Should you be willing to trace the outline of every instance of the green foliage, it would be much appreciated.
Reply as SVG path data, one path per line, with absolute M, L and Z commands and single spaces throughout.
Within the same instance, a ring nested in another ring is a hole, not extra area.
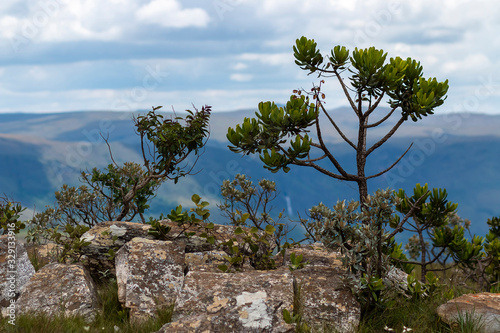
M 82 177 L 89 187 L 93 189 L 93 195 L 98 198 L 100 197 L 105 198 L 106 210 L 107 219 L 112 220 L 117 219 L 125 203 L 124 200 L 126 195 L 134 190 L 135 186 L 147 178 L 147 171 L 139 164 L 132 162 L 125 162 L 122 167 L 111 164 L 105 169 L 101 171 L 95 168 L 89 173 L 82 173 Z M 153 179 L 140 188 L 135 189 L 135 194 L 129 203 L 129 209 L 126 216 L 123 219 L 127 221 L 131 221 L 139 214 L 143 223 L 145 222 L 143 214 L 150 207 L 149 202 L 155 195 L 156 191 L 165 179 Z M 83 214 L 90 210 L 88 205 Z
M 160 239 L 166 240 L 169 239 L 175 239 L 181 237 L 191 237 L 198 233 L 198 236 L 205 238 L 209 244 L 215 244 L 216 239 L 211 233 L 214 227 L 214 223 L 208 222 L 210 215 L 209 209 L 206 207 L 210 204 L 206 201 L 202 201 L 200 196 L 197 194 L 193 194 L 191 199 L 195 206 L 196 207 L 184 210 L 183 209 L 182 205 L 179 205 L 169 213 L 166 217 L 179 226 L 181 231 L 176 235 L 170 234 L 172 228 L 162 223 L 163 215 L 158 219 L 150 219 L 151 226 L 148 233 Z
M 484 245 L 484 257 L 483 261 L 485 264 L 484 273 L 486 282 L 491 292 L 500 292 L 500 217 L 493 217 L 490 219 L 488 219 L 487 223 L 490 229 L 488 234 L 486 235 Z
M 435 189 L 429 191 L 427 183 L 423 186 L 417 184 L 411 197 L 407 196 L 403 189 L 396 193 L 399 203 L 396 207 L 397 211 L 412 218 L 405 224 L 401 224 L 399 218 L 394 219 L 391 225 L 395 229 L 408 231 L 417 234 L 412 236 L 407 245 L 411 258 L 416 259 L 420 256 L 420 260 L 406 262 L 411 264 L 421 266 L 422 270 L 422 282 L 426 281 L 426 275 L 429 270 L 428 266 L 436 262 L 442 263 L 443 267 L 437 269 L 450 269 L 452 265 L 444 266 L 451 258 L 456 264 L 471 265 L 479 259 L 482 248 L 482 237 L 475 237 L 470 241 L 466 238 L 464 232 L 466 224 L 455 214 L 458 204 L 448 202 L 446 189 Z M 428 245 L 431 240 L 432 246 Z
M 448 81 L 439 82 L 436 78 L 423 78 L 423 69 L 420 63 L 410 58 L 404 59 L 399 57 L 387 59 L 387 53 L 374 47 L 363 49 L 355 49 L 352 53 L 344 46 L 338 45 L 333 47 L 329 56 L 323 57 L 314 40 L 300 37 L 293 48 L 295 63 L 302 69 L 323 77 L 336 79 L 358 120 L 358 142 L 354 142 L 344 134 L 324 106 L 325 94 L 322 90 L 323 79 L 309 91 L 296 90 L 284 107 L 278 107 L 273 101 L 259 103 L 255 118 L 245 118 L 242 124 L 228 129 L 227 138 L 230 143 L 229 147 L 233 152 L 247 154 L 259 154 L 265 168 L 273 172 L 283 171 L 288 173 L 291 164 L 311 167 L 333 178 L 358 183 L 360 202 L 364 203 L 368 194 L 367 180 L 381 175 L 390 170 L 399 160 L 377 174 L 365 176 L 365 166 L 368 155 L 385 143 L 409 117 L 414 121 L 432 114 L 435 108 L 443 104 L 448 88 Z M 334 156 L 323 139 L 320 113 L 325 115 L 328 122 L 345 142 L 356 151 L 356 171 L 351 173 L 344 169 Z M 398 108 L 402 114 L 388 133 L 369 148 L 367 137 L 368 129 L 379 126 L 392 116 Z M 369 122 L 369 118 L 385 97 L 391 109 L 387 115 L 374 122 Z M 328 161 L 333 165 L 333 169 L 329 170 L 321 161 Z M 347 71 L 351 74 L 346 81 L 343 76 Z M 314 130 L 315 135 L 309 135 Z M 310 96 L 314 102 L 310 103 Z
M 272 203 L 276 198 L 278 194 L 275 182 L 265 179 L 261 179 L 256 186 L 246 175 L 237 174 L 233 180 L 224 180 L 220 190 L 223 197 L 223 202 L 217 207 L 221 210 L 221 215 L 229 219 L 231 224 L 237 226 L 255 227 L 259 230 L 264 231 L 269 227 L 275 228 L 274 239 L 268 239 L 275 243 L 278 252 L 281 252 L 281 246 L 287 243 L 287 234 L 292 231 L 286 223 L 282 223 L 283 216 L 283 212 L 279 213 L 276 219 L 272 217 Z
M 302 254 L 296 255 L 295 253 L 291 253 L 290 256 L 290 260 L 291 264 L 289 266 L 290 271 L 291 271 L 304 268 L 309 262 L 303 262 L 303 256 Z
M 2 235 L 11 234 L 17 234 L 21 230 L 25 228 L 26 226 L 24 222 L 20 220 L 20 214 L 25 210 L 20 203 L 17 203 L 7 199 L 8 198 L 4 197 L 0 199 L 0 224 Z
M 302 296 L 302 289 L 300 284 L 294 279 L 293 282 L 293 290 L 294 294 L 293 297 L 292 314 L 287 308 L 283 308 L 282 313 L 284 321 L 289 324 L 295 324 L 296 326 L 295 330 L 299 333 L 308 333 L 313 332 L 309 326 L 303 319 L 303 314 L 304 308 Z
M 263 231 L 259 231 L 258 227 L 247 228 L 237 227 L 234 233 L 236 237 L 233 237 L 228 240 L 221 243 L 222 248 L 229 254 L 223 257 L 229 262 L 229 266 L 225 265 L 218 265 L 219 269 L 225 272 L 240 271 L 246 260 L 249 260 L 250 265 L 259 270 L 271 270 L 277 267 L 273 254 L 273 249 L 269 241 L 277 230 L 271 225 L 267 225 Z
M 321 203 L 310 209 L 311 224 L 316 233 L 317 238 L 330 248 L 340 250 L 343 256 L 341 261 L 348 271 L 345 281 L 351 288 L 362 304 L 363 312 L 369 311 L 375 306 L 387 306 L 391 304 L 389 298 L 384 295 L 385 289 L 383 282 L 388 273 L 397 262 L 394 258 L 406 258 L 401 250 L 401 246 L 395 243 L 393 236 L 385 230 L 394 219 L 394 207 L 400 202 L 390 190 L 379 190 L 372 196 L 368 196 L 364 205 L 360 206 L 358 202 L 352 201 L 348 204 L 344 201 L 339 201 L 331 210 Z

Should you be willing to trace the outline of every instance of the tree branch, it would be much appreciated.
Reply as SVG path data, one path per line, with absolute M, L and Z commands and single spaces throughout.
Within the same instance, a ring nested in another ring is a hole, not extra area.
M 367 177 L 367 179 L 369 179 L 377 177 L 387 172 L 393 168 L 407 153 L 410 149 L 412 147 L 413 143 L 407 148 L 407 149 L 391 166 L 384 170 L 383 171 L 371 176 Z
M 322 103 L 318 100 L 320 106 L 323 111 L 329 120 L 331 124 L 332 124 L 339 134 L 344 140 L 346 142 L 353 148 L 356 150 L 357 149 L 356 145 L 349 140 L 340 129 L 335 122 L 330 116 L 328 112 L 325 109 Z
M 344 92 L 344 93 L 348 100 L 352 108 L 359 117 L 361 111 L 357 108 L 354 102 L 348 92 L 347 87 L 343 81 L 342 77 L 340 75 L 337 71 L 338 70 L 334 70 L 334 72 Z
M 393 108 L 386 116 L 379 121 L 375 123 L 367 125 L 366 127 L 369 128 L 376 127 L 383 123 L 384 122 L 393 114 L 396 109 L 397 108 Z
M 403 124 L 404 120 L 405 119 L 401 118 L 400 119 L 391 130 L 391 131 L 386 134 L 386 136 L 385 136 L 366 151 L 366 156 L 367 156 L 372 152 L 383 144 L 396 132 L 399 127 Z

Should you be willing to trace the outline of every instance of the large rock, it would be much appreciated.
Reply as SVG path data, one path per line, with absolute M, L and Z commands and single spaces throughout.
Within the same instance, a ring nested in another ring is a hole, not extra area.
M 41 268 L 30 280 L 26 285 L 17 302 L 19 313 L 36 312 L 41 312 L 51 315 L 57 314 L 62 310 L 67 316 L 78 315 L 84 316 L 87 320 L 92 320 L 96 313 L 98 306 L 97 292 L 94 284 L 87 270 L 82 265 L 69 265 L 57 263 L 52 263 Z
M 334 329 L 338 332 L 353 332 L 359 323 L 360 317 L 360 306 L 350 289 L 346 288 L 341 280 L 345 272 L 339 259 L 339 253 L 326 248 L 320 243 L 310 245 L 306 245 L 290 249 L 287 253 L 285 259 L 286 266 L 290 264 L 289 256 L 292 252 L 298 255 L 302 254 L 304 263 L 308 262 L 304 268 L 292 271 L 292 273 L 301 289 L 300 295 L 303 306 L 303 318 L 308 324 L 314 328 L 321 328 L 327 326 Z
M 22 242 L 16 240 L 14 235 L 2 235 L 0 238 L 0 306 L 3 316 L 8 316 L 10 309 L 14 309 L 13 305 L 18 296 L 24 289 L 26 284 L 35 273 L 35 270 L 28 257 L 27 252 Z
M 148 235 L 148 231 L 151 225 L 130 222 L 112 221 L 99 223 L 84 234 L 81 239 L 90 242 L 89 246 L 83 248 L 84 257 L 82 259 L 86 261 L 86 265 L 93 277 L 97 280 L 103 273 L 116 274 L 114 260 L 110 260 L 109 251 L 112 250 L 115 252 L 125 244 L 136 237 L 151 239 L 156 238 L 152 235 Z M 173 241 L 181 241 L 185 243 L 185 248 L 187 253 L 210 251 L 217 250 L 218 245 L 232 238 L 236 238 L 239 243 L 241 251 L 249 253 L 247 246 L 243 246 L 242 235 L 234 236 L 235 226 L 221 225 L 215 225 L 211 232 L 212 232 L 217 241 L 215 245 L 208 243 L 205 238 L 196 235 L 206 231 L 200 226 L 192 226 L 188 228 L 184 225 L 180 225 L 176 222 L 168 220 L 162 220 L 162 224 L 171 228 L 170 232 L 166 235 L 166 240 Z M 195 235 L 188 237 L 185 236 L 185 232 L 195 232 Z M 259 250 L 264 252 L 268 249 L 263 247 Z M 270 241 L 271 247 L 274 246 L 274 242 Z
M 129 222 L 112 221 L 108 222 L 103 222 L 96 225 L 91 229 L 82 235 L 81 239 L 91 243 L 90 245 L 83 248 L 83 259 L 92 276 L 97 279 L 104 273 L 115 275 L 115 260 L 110 260 L 109 251 L 112 250 L 115 252 L 125 244 L 135 237 L 140 237 L 153 239 L 153 236 L 148 236 L 148 231 L 151 225 Z
M 165 325 L 159 332 L 170 332 L 174 331 L 187 332 L 289 332 L 292 326 L 284 322 L 282 314 L 283 307 L 290 310 L 293 303 L 293 277 L 287 268 L 283 268 L 273 271 L 251 271 L 233 274 L 227 273 L 201 272 L 190 271 L 185 278 L 184 286 L 178 298 L 172 322 Z
M 116 270 L 119 300 L 124 306 L 130 309 L 130 319 L 136 321 L 141 321 L 155 316 L 156 309 L 168 306 L 174 302 L 183 285 L 184 277 L 184 266 L 185 244 L 181 242 L 161 241 L 136 237 L 122 247 L 116 255 Z
M 460 320 L 464 320 L 468 318 L 477 322 L 481 329 L 479 332 L 486 333 L 496 333 L 500 332 L 500 293 L 481 293 L 477 294 L 467 294 L 454 299 L 438 307 L 436 311 L 440 318 L 451 326 L 457 326 Z

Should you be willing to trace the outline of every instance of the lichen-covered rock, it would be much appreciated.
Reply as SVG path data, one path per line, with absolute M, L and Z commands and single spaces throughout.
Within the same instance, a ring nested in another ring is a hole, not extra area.
M 26 285 L 17 302 L 19 313 L 36 312 L 41 312 L 51 315 L 57 314 L 62 310 L 67 316 L 80 315 L 89 320 L 93 319 L 97 311 L 98 303 L 96 288 L 87 270 L 82 265 L 69 265 L 57 263 L 52 263 L 41 268 L 30 280 Z
M 318 243 L 308 244 L 302 245 L 288 249 L 286 252 L 284 264 L 288 266 L 291 262 L 290 260 L 290 256 L 293 252 L 297 256 L 302 255 L 303 257 L 302 262 L 307 263 L 308 261 L 308 265 L 323 266 L 335 266 L 340 267 L 342 264 L 339 258 L 340 258 L 341 254 L 340 253 L 327 248 L 321 243 L 317 242 Z
M 27 252 L 22 242 L 15 239 L 14 235 L 2 235 L 0 238 L 0 307 L 4 316 L 7 316 L 9 311 L 7 308 L 13 304 L 31 277 L 35 274 L 35 270 L 28 257 Z
M 305 245 L 288 250 L 285 259 L 285 264 L 290 265 L 290 254 L 303 255 L 303 263 L 309 262 L 304 268 L 295 270 L 292 273 L 301 289 L 301 299 L 303 306 L 303 319 L 312 327 L 327 325 L 326 326 L 339 332 L 353 332 L 359 323 L 360 317 L 360 306 L 350 289 L 343 286 L 342 277 L 345 272 L 339 259 L 340 253 L 328 249 L 319 243 L 309 245 Z
M 174 302 L 183 285 L 184 277 L 184 258 L 185 244 L 181 242 L 161 241 L 135 237 L 117 252 L 115 259 L 119 301 L 126 307 L 130 309 L 130 318 L 137 321 L 141 321 L 154 316 L 157 308 L 166 307 Z
M 207 330 L 211 332 L 286 332 L 291 328 L 283 320 L 282 312 L 283 308 L 287 308 L 291 311 L 291 306 L 293 302 L 293 278 L 288 269 L 282 269 L 272 271 L 251 271 L 231 274 L 227 273 L 221 273 L 192 271 L 187 274 L 184 281 L 184 286 L 177 300 L 177 305 L 174 313 L 173 322 L 165 325 L 160 332 L 170 332 L 177 328 L 187 329 L 189 322 L 185 317 L 192 316 L 199 319 L 199 323 L 195 323 L 196 329 L 192 327 L 192 332 L 203 332 Z M 212 323 L 202 323 L 209 318 Z
M 34 257 L 38 263 L 39 267 L 41 267 L 54 262 L 58 262 L 58 258 L 59 254 L 63 252 L 63 246 L 53 243 L 46 243 L 48 244 L 34 245 L 27 246 L 27 251 L 29 256 Z M 70 263 L 70 259 L 67 259 L 67 263 Z
M 114 261 L 109 259 L 109 251 L 112 250 L 115 252 L 125 244 L 135 237 L 150 239 L 156 239 L 153 235 L 147 234 L 150 228 L 149 224 L 115 221 L 101 222 L 82 235 L 81 239 L 91 243 L 82 249 L 84 255 L 82 259 L 93 277 L 97 279 L 105 272 L 112 275 L 116 275 Z M 251 253 L 247 246 L 243 246 L 242 235 L 234 236 L 234 230 L 238 227 L 225 225 L 215 225 L 211 231 L 217 240 L 215 244 L 208 243 L 205 238 L 196 236 L 205 231 L 201 226 L 192 226 L 188 227 L 166 219 L 160 223 L 171 228 L 170 232 L 166 236 L 166 240 L 173 241 L 181 241 L 185 243 L 185 248 L 187 253 L 210 251 L 216 251 L 218 246 L 232 238 L 237 240 L 235 245 L 239 245 L 242 252 Z M 195 235 L 186 238 L 185 232 L 195 232 Z M 259 251 L 266 252 L 267 248 L 263 245 Z M 274 242 L 270 241 L 271 249 L 274 247 Z
M 337 332 L 353 332 L 359 323 L 360 317 L 360 306 L 350 289 L 345 287 L 341 280 L 344 270 L 339 267 L 332 267 L 316 265 L 311 265 L 301 269 L 293 271 L 293 275 L 301 289 L 301 301 L 304 309 L 303 318 L 309 325 L 313 327 L 326 325 L 330 328 L 334 328 Z
M 115 260 L 110 260 L 109 251 L 112 250 L 115 252 L 125 244 L 135 237 L 140 237 L 153 239 L 153 236 L 148 235 L 150 224 L 143 224 L 130 222 L 112 221 L 99 223 L 82 235 L 81 239 L 91 243 L 89 246 L 83 247 L 82 251 L 84 255 L 82 259 L 92 276 L 97 279 L 104 273 L 115 275 Z
M 478 323 L 478 333 L 496 333 L 500 332 L 500 293 L 480 293 L 478 294 L 467 294 L 451 300 L 437 308 L 437 313 L 441 319 L 452 327 L 457 326 L 460 318 L 470 318 Z
M 201 252 L 186 253 L 185 258 L 187 269 L 187 271 L 207 271 L 219 273 L 223 272 L 217 266 L 222 265 L 230 266 L 229 262 L 223 257 L 228 255 L 223 251 L 205 251 Z M 246 261 L 243 266 L 238 269 L 241 271 L 256 270 Z
M 295 333 L 296 329 L 295 324 L 280 323 L 277 325 L 270 328 L 263 329 L 255 328 L 256 329 L 248 328 L 241 330 L 241 326 L 236 329 L 228 328 L 228 325 L 226 316 L 219 314 L 213 314 L 203 313 L 187 316 L 186 316 L 174 322 L 169 323 L 163 326 L 160 330 L 154 333 L 168 333 L 172 332 L 181 333 L 201 333 L 224 332 L 232 332 L 236 333 L 243 332 L 253 332 L 264 333 L 268 332 L 279 333 Z

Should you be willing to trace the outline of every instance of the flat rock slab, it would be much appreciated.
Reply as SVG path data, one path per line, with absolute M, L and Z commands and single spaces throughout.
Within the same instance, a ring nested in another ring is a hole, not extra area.
M 25 287 L 30 278 L 35 274 L 35 270 L 28 257 L 27 252 L 22 242 L 15 239 L 14 235 L 2 235 L 0 238 L 0 307 L 4 316 L 7 316 L 9 311 L 7 308 L 13 304 Z
M 290 308 L 293 303 L 293 277 L 287 269 L 279 269 L 274 271 L 251 271 L 239 273 L 189 272 L 185 278 L 183 289 L 180 293 L 174 313 L 173 322 L 165 325 L 160 332 L 170 332 L 175 328 L 185 327 L 190 324 L 184 317 L 193 316 L 197 318 L 211 318 L 210 327 L 205 327 L 208 323 L 203 324 L 203 319 L 194 332 L 202 332 L 206 330 L 213 332 L 286 332 L 291 327 L 283 321 L 282 308 Z
M 185 246 L 183 242 L 160 241 L 136 237 L 121 248 L 115 258 L 119 300 L 126 307 L 130 309 L 130 319 L 136 321 L 140 321 L 155 317 L 156 308 L 167 307 L 174 302 L 183 285 L 184 278 Z
M 98 307 L 97 292 L 94 284 L 87 270 L 82 265 L 69 265 L 57 263 L 47 264 L 34 275 L 26 285 L 17 302 L 17 306 L 20 313 L 35 312 L 42 312 L 50 315 L 59 314 L 62 310 L 64 314 L 69 316 L 76 315 L 80 315 L 91 321 L 94 317 Z
M 500 332 L 500 293 L 480 293 L 476 294 L 467 294 L 451 300 L 437 308 L 437 313 L 443 321 L 447 323 L 451 326 L 455 326 L 460 319 L 473 318 L 480 324 L 482 333 L 496 333 Z

